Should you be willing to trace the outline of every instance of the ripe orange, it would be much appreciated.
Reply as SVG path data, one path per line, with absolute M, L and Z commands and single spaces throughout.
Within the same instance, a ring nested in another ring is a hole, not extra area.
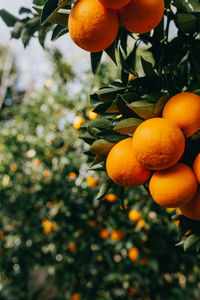
M 128 252 L 128 256 L 130 260 L 134 262 L 138 260 L 139 254 L 139 250 L 135 247 L 131 248 Z
M 144 167 L 155 170 L 159 170 L 168 168 L 176 164 L 181 157 L 184 151 L 185 145 L 185 141 L 184 136 L 181 130 L 175 124 L 168 120 L 161 118 L 152 118 L 143 122 L 139 125 L 134 133 L 133 138 L 133 151 L 137 159 Z
M 43 231 L 45 235 L 48 235 L 53 230 L 53 226 L 52 222 L 48 221 L 50 220 L 44 219 L 43 218 L 42 223 Z
M 77 293 L 75 294 L 73 294 L 71 298 L 71 300 L 81 300 L 81 295 Z
M 173 121 L 176 125 L 182 129 L 185 136 L 188 137 L 190 136 L 200 128 L 200 97 L 197 95 L 193 93 L 187 92 L 183 93 L 180 93 L 174 96 L 170 99 L 168 101 L 165 105 L 163 111 L 162 116 L 167 119 Z
M 198 191 L 192 200 L 189 203 L 184 206 L 180 207 L 182 214 L 191 219 L 196 220 L 200 220 L 200 187 Z
M 104 7 L 116 10 L 118 10 L 127 5 L 131 0 L 99 0 Z
M 137 294 L 137 291 L 134 287 L 130 286 L 128 292 L 129 290 L 129 295 L 133 296 Z
M 135 33 L 144 33 L 148 32 L 156 27 L 160 22 L 163 16 L 164 12 L 164 0 L 132 0 L 128 5 L 124 7 L 119 11 L 120 19 L 122 23 L 125 27 L 128 30 Z
M 76 252 L 78 249 L 77 244 L 73 242 L 71 242 L 71 244 L 70 242 L 68 246 L 71 252 Z
M 121 229 L 117 230 L 112 230 L 111 234 L 111 238 L 115 241 L 117 241 L 123 238 L 124 236 L 124 231 Z
M 84 118 L 81 116 L 76 116 L 74 119 L 73 123 L 73 127 L 76 129 L 79 129 L 84 122 Z
M 141 229 L 145 227 L 145 221 L 142 219 L 137 222 L 137 227 L 139 227 Z
M 155 172 L 152 176 L 149 183 L 149 188 L 152 198 L 160 205 L 166 207 L 176 207 L 186 205 L 190 201 L 191 201 L 195 194 L 197 190 L 197 181 L 193 172 L 191 168 L 186 165 L 180 163 L 168 169 L 160 171 Z
M 94 112 L 93 113 L 93 109 L 89 109 L 91 110 L 88 112 L 88 118 L 91 120 L 93 120 L 97 118 L 98 116 L 98 114 Z
M 98 180 L 97 180 L 92 176 L 88 176 L 86 180 L 88 185 L 88 186 L 93 187 L 97 186 L 98 184 Z
M 100 237 L 105 240 L 109 238 L 110 234 L 108 230 L 106 229 L 101 229 L 100 233 L 99 234 Z
M 141 211 L 135 210 L 136 209 L 131 209 L 129 212 L 128 216 L 130 221 L 135 222 L 139 221 L 141 219 L 142 215 Z
M 81 48 L 87 51 L 92 52 L 98 52 L 103 50 L 107 48 L 115 39 L 117 35 L 119 27 L 119 23 L 117 13 L 116 11 L 105 8 L 98 0 L 78 0 L 74 5 L 70 13 L 68 21 L 68 26 L 70 35 L 73 41 Z
M 117 200 L 117 196 L 115 194 L 111 193 L 107 194 L 104 198 L 105 200 L 111 203 L 116 201 Z
M 141 165 L 137 160 L 132 150 L 132 137 L 123 140 L 114 145 L 110 151 L 107 158 L 106 163 L 106 168 L 108 175 L 113 181 L 119 185 L 127 187 L 131 187 L 138 186 L 142 184 L 147 181 L 150 176 L 150 171 Z
M 193 170 L 196 176 L 198 182 L 200 183 L 200 152 L 196 157 L 193 164 Z

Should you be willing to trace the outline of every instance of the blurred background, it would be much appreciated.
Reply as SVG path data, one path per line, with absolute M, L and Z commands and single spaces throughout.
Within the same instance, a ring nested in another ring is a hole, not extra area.
M 165 209 L 153 203 L 143 188 L 128 189 L 125 193 L 125 206 L 124 208 L 115 190 L 111 190 L 102 200 L 95 200 L 106 174 L 90 170 L 91 163 L 85 154 L 89 149 L 80 137 L 80 127 L 87 121 L 98 117 L 92 110 L 89 100 L 89 92 L 119 77 L 119 69 L 106 58 L 95 77 L 91 74 L 89 54 L 76 47 L 66 35 L 52 43 L 47 35 L 46 50 L 42 48 L 37 39 L 31 39 L 30 44 L 25 48 L 20 40 L 10 39 L 10 29 L 0 20 L 0 76 L 1 84 L 0 103 L 2 104 L 0 118 L 0 299 L 11 300 L 38 300 L 42 299 L 97 300 L 130 299 L 159 300 L 191 300 L 200 299 L 200 276 L 199 261 L 200 255 L 191 250 L 185 254 L 181 248 L 175 246 L 178 239 L 177 221 L 170 219 L 176 212 L 172 209 Z M 32 1 L 1 0 L 0 9 L 6 9 L 17 17 L 21 6 L 32 7 Z

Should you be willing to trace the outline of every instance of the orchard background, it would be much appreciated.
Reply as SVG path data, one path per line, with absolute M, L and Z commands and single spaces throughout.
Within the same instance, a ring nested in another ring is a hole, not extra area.
M 10 30 L 12 38 L 17 39 L 28 48 L 32 38 L 37 38 L 52 66 L 52 71 L 42 88 L 18 89 L 18 70 L 14 60 L 6 60 L 9 48 L 2 46 L 0 52 L 1 105 L 0 158 L 0 299 L 70 299 L 74 300 L 151 299 L 200 299 L 200 272 L 199 268 L 200 226 L 198 221 L 192 221 L 181 215 L 179 210 L 166 209 L 157 205 L 149 195 L 147 186 L 125 189 L 113 184 L 109 179 L 105 171 L 105 159 L 111 146 L 131 134 L 138 124 L 138 117 L 145 119 L 160 115 L 164 104 L 171 95 L 184 91 L 199 93 L 200 73 L 200 4 L 198 0 L 181 1 L 165 1 L 165 16 L 159 25 L 149 33 L 141 34 L 131 34 L 121 25 L 116 41 L 103 52 L 84 53 L 85 57 L 91 59 L 91 70 L 83 73 L 76 69 L 75 65 L 65 60 L 60 50 L 54 47 L 54 41 L 63 35 L 67 43 L 70 38 L 67 34 L 67 21 L 71 6 L 69 1 L 34 0 L 33 7 L 21 7 L 19 18 L 2 8 L 0 12 L 1 17 Z M 190 165 L 199 149 L 199 132 L 186 141 L 191 149 L 183 156 Z M 70 87 L 81 90 L 75 97 L 70 95 Z M 53 40 L 50 49 L 45 48 L 45 38 Z M 134 100 L 139 100 L 139 105 L 133 106 Z M 135 210 L 139 213 L 134 215 Z

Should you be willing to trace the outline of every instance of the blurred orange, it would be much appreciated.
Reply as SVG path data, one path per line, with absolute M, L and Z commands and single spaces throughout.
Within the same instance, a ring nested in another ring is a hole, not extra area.
M 71 179 L 75 179 L 77 176 L 78 175 L 74 172 L 70 172 L 68 175 L 68 178 Z
M 110 234 L 107 229 L 101 229 L 100 233 L 99 234 L 100 237 L 105 240 L 109 238 Z
M 133 209 L 131 209 L 128 215 L 130 221 L 135 222 L 139 221 L 141 219 L 142 215 L 141 211 Z
M 123 238 L 124 236 L 124 231 L 121 229 L 117 230 L 112 230 L 111 234 L 111 238 L 115 241 L 117 241 Z
M 37 158 L 36 158 L 32 161 L 32 165 L 34 169 L 38 168 L 41 164 L 41 160 Z
M 71 298 L 71 300 L 81 300 L 81 295 L 77 293 L 75 294 L 73 294 Z
M 84 118 L 81 116 L 76 116 L 74 119 L 73 123 L 73 127 L 76 129 L 78 129 L 82 126 L 80 125 L 83 125 L 84 121 Z
M 91 120 L 93 120 L 97 118 L 98 116 L 99 115 L 94 112 L 93 113 L 93 109 L 91 109 L 88 113 L 88 118 Z
M 5 237 L 5 233 L 2 231 L 0 231 L 0 239 L 4 238 Z
M 93 220 L 89 220 L 88 222 L 87 220 L 87 225 L 91 227 L 92 227 L 96 226 L 96 222 Z
M 70 243 L 69 243 L 68 247 L 72 252 L 76 252 L 78 249 L 77 245 L 75 244 L 77 243 L 72 242 Z
M 130 286 L 128 292 L 129 290 L 129 295 L 133 296 L 137 294 L 137 291 L 134 287 Z
M 105 200 L 111 203 L 116 201 L 117 200 L 117 196 L 115 194 L 111 193 L 107 194 L 104 198 Z
M 88 185 L 88 186 L 93 187 L 97 186 L 98 185 L 98 181 L 92 176 L 88 176 L 86 180 Z
M 130 260 L 134 262 L 138 260 L 139 255 L 139 251 L 138 248 L 134 247 L 132 248 L 128 251 L 128 256 Z
M 52 222 L 46 219 L 43 219 L 42 221 L 43 231 L 45 235 L 46 235 L 50 234 L 53 229 L 53 225 Z
M 137 226 L 141 229 L 145 226 L 145 221 L 142 219 L 137 222 Z

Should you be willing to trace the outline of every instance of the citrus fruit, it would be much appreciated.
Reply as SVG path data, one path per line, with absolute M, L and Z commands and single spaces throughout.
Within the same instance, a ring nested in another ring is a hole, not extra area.
M 141 211 L 135 210 L 136 209 L 131 209 L 128 215 L 130 221 L 135 222 L 139 221 L 141 219 L 142 215 Z
M 117 230 L 112 230 L 111 234 L 111 238 L 115 241 L 117 241 L 123 238 L 124 236 L 124 231 L 121 229 Z
M 197 181 L 193 172 L 191 168 L 184 164 L 180 163 L 168 169 L 160 171 L 156 171 L 152 176 L 149 183 L 149 188 L 152 198 L 160 205 L 166 207 L 177 207 L 185 205 L 193 198 L 196 193 L 197 189 Z
M 81 116 L 76 116 L 74 119 L 73 123 L 73 127 L 76 129 L 79 129 L 84 122 L 84 118 Z
M 145 221 L 142 219 L 137 222 L 137 226 L 141 229 L 145 227 Z
M 107 158 L 106 163 L 106 168 L 108 175 L 113 181 L 119 185 L 127 187 L 131 187 L 138 186 L 142 184 L 147 181 L 150 176 L 150 171 L 141 165 L 137 160 L 132 150 L 132 137 L 123 140 L 114 145 L 110 151 Z
M 135 154 L 136 158 L 144 167 L 155 170 L 159 170 L 168 168 L 172 166 L 178 162 L 182 155 L 184 151 L 185 145 L 185 141 L 184 136 L 181 130 L 175 124 L 168 120 L 161 118 L 151 118 L 141 123 L 137 128 L 134 133 L 132 142 L 133 146 L 133 153 Z
M 78 250 L 77 244 L 73 242 L 71 242 L 71 244 L 70 242 L 68 246 L 70 250 L 70 251 L 75 252 Z
M 133 296 L 137 294 L 137 291 L 134 287 L 130 286 L 128 290 L 129 294 L 129 295 Z
M 193 93 L 187 92 L 184 93 L 180 93 L 176 95 L 169 99 L 167 103 L 165 104 L 162 115 L 164 119 L 165 118 L 172 121 L 179 127 L 182 129 L 185 136 L 188 137 L 190 136 L 200 128 L 200 96 L 197 95 Z
M 93 120 L 97 118 L 98 116 L 98 114 L 94 112 L 93 113 L 93 109 L 89 109 L 91 110 L 88 112 L 88 118 L 91 120 Z
M 87 51 L 92 52 L 98 52 L 103 50 L 107 48 L 115 39 L 117 35 L 119 27 L 119 23 L 117 13 L 116 11 L 105 8 L 98 0 L 78 0 L 74 5 L 70 13 L 68 21 L 68 26 L 70 35 L 73 41 L 81 48 Z
M 117 196 L 115 194 L 111 193 L 107 194 L 104 198 L 105 200 L 111 203 L 116 201 L 117 200 Z
M 127 5 L 131 0 L 99 0 L 99 1 L 104 7 L 116 10 L 118 10 Z
M 71 298 L 71 300 L 81 300 L 81 295 L 77 293 L 75 294 L 73 294 Z
M 139 250 L 135 247 L 131 248 L 128 252 L 128 256 L 131 261 L 135 261 L 134 262 L 138 260 L 139 254 Z
M 164 12 L 164 0 L 132 0 L 128 5 L 122 8 L 119 12 L 120 19 L 125 28 L 130 31 L 136 33 L 144 33 L 148 32 L 153 29 L 159 24 L 162 19 Z
M 48 235 L 53 230 L 53 226 L 52 222 L 48 221 L 50 220 L 44 219 L 43 218 L 42 223 L 43 231 L 45 235 Z
M 197 180 L 200 184 L 200 152 L 196 157 L 193 164 L 193 170 L 197 179 Z
M 106 229 L 101 229 L 100 233 L 99 234 L 100 237 L 105 240 L 109 238 L 110 234 L 108 230 Z
M 88 185 L 88 186 L 93 187 L 97 186 L 98 184 L 98 180 L 97 180 L 92 176 L 88 176 L 86 180 Z
M 182 214 L 189 218 L 193 220 L 200 220 L 200 187 L 198 191 L 192 200 L 187 204 L 184 206 L 180 207 Z

